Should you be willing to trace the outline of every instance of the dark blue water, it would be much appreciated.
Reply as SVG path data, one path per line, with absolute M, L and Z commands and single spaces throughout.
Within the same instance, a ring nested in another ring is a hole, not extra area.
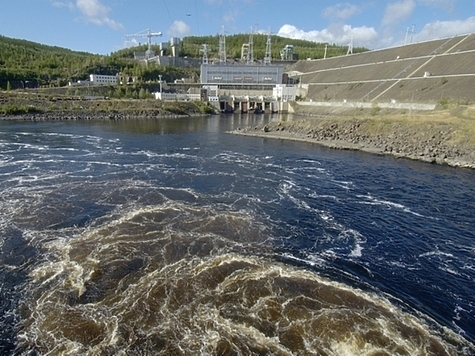
M 475 172 L 357 152 L 333 150 L 311 144 L 225 134 L 228 130 L 281 118 L 265 116 L 220 116 L 205 118 L 80 122 L 0 122 L 0 333 L 2 354 L 140 354 L 249 354 L 404 355 L 475 354 L 475 328 Z

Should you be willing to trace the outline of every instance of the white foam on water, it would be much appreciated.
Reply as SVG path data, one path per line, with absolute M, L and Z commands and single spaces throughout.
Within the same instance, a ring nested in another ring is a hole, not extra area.
M 368 195 L 356 195 L 359 199 L 364 199 L 358 203 L 363 204 L 365 204 L 379 206 L 384 206 L 388 208 L 393 209 L 392 208 L 400 210 L 404 212 L 409 213 L 415 216 L 421 217 L 425 217 L 425 216 L 419 213 L 413 211 L 409 208 L 402 204 L 383 199 L 379 199 L 375 197 L 374 197 L 370 194 L 366 194 Z

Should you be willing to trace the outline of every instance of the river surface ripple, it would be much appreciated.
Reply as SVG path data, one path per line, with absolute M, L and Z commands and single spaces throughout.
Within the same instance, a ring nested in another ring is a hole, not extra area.
M 475 171 L 428 164 L 350 151 L 336 151 L 312 144 L 225 134 L 227 130 L 281 119 L 277 116 L 230 115 L 205 118 L 77 122 L 0 122 L 0 354 L 78 355 L 216 355 L 475 355 Z

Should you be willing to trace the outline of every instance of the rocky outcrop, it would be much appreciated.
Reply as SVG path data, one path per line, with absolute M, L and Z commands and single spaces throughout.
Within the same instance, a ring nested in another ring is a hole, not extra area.
M 413 122 L 393 120 L 367 119 L 310 119 L 285 122 L 275 122 L 262 126 L 255 126 L 236 130 L 231 133 L 237 134 L 298 140 L 317 143 L 331 148 L 361 150 L 378 154 L 389 154 L 397 157 L 406 158 L 428 162 L 460 167 L 475 168 L 475 147 L 461 139 L 459 128 L 455 125 L 451 125 L 444 121 L 438 123 L 430 122 Z

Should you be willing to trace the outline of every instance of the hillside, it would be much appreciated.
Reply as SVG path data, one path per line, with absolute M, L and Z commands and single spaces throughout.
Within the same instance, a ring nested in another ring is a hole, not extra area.
M 66 85 L 68 80 L 83 79 L 91 71 L 96 70 L 101 61 L 101 56 L 80 52 L 72 51 L 61 47 L 48 46 L 33 42 L 0 36 L 0 88 L 6 89 L 8 81 L 12 89 L 55 85 L 56 86 Z M 107 63 L 103 69 L 105 72 L 114 70 L 118 68 L 109 68 Z
M 88 78 L 89 74 L 99 74 L 114 75 L 120 72 L 127 76 L 133 76 L 141 82 L 157 81 L 158 75 L 162 75 L 164 81 L 169 81 L 198 74 L 195 70 L 164 67 L 152 64 L 148 66 L 144 66 L 137 62 L 133 61 L 133 48 L 121 51 L 105 56 L 82 52 L 73 51 L 68 49 L 53 46 L 49 46 L 29 41 L 0 36 L 0 89 L 17 89 L 47 87 L 60 87 L 66 85 L 70 82 L 74 82 Z

